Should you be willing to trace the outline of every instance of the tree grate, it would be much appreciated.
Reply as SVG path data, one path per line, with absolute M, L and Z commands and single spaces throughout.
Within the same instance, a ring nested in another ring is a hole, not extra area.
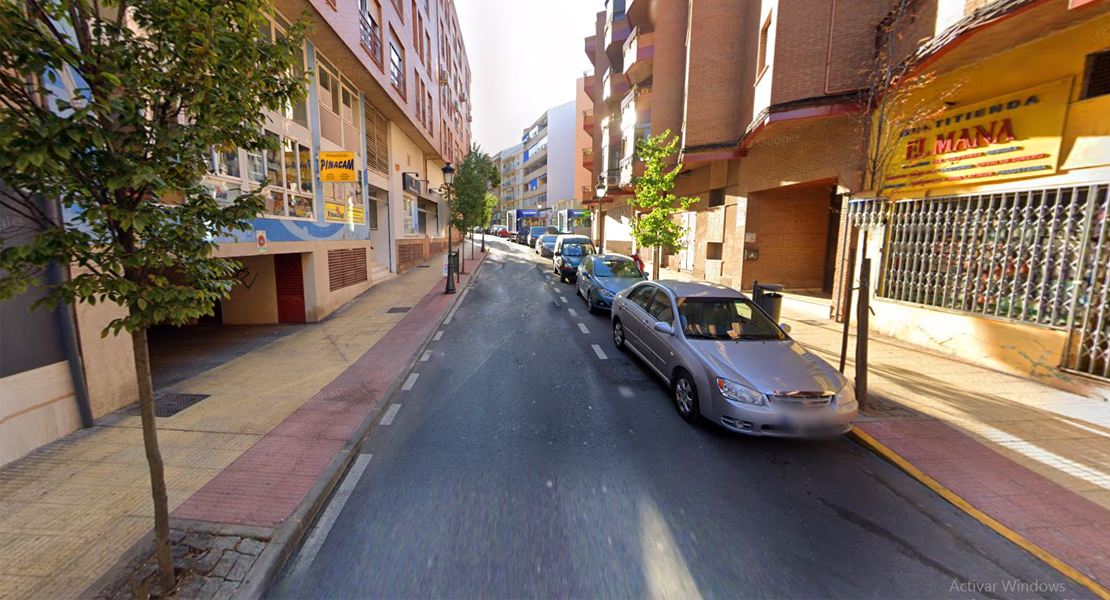
M 388 308 L 387 313 L 406 313 L 411 310 L 412 307 L 393 307 L 389 309 Z

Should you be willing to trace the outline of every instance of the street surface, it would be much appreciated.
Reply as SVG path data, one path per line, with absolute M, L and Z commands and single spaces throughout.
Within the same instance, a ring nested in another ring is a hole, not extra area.
M 522 246 L 486 239 L 494 249 L 448 323 L 413 370 L 306 539 L 268 595 L 279 598 L 567 598 L 693 597 L 1050 598 L 1089 596 L 1087 592 L 848 439 L 809 442 L 743 437 L 704 423 L 692 427 L 679 418 L 661 381 L 633 356 L 614 349 L 607 314 L 589 315 L 571 284 L 560 284 L 550 271 L 550 263 Z M 1067 585 L 1063 593 L 1007 591 L 1007 584 L 1037 581 Z

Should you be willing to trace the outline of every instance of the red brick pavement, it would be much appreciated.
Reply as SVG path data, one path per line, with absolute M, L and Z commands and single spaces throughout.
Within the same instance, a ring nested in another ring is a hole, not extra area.
M 276 527 L 289 517 L 334 458 L 347 443 L 402 371 L 447 309 L 454 296 L 443 295 L 446 280 L 442 280 L 392 329 L 354 363 L 193 495 L 173 512 L 173 517 L 218 523 L 270 527 Z M 467 260 L 461 283 L 465 283 L 483 256 L 479 251 L 473 260 Z
M 941 421 L 885 421 L 856 424 L 859 428 L 982 512 L 1104 585 L 1110 584 L 1110 511 L 1016 462 L 942 422 Z

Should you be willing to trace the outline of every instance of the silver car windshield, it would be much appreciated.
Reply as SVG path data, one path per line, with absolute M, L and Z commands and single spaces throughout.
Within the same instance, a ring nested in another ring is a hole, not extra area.
M 686 337 L 692 339 L 737 340 L 774 339 L 785 339 L 785 335 L 777 325 L 756 308 L 751 301 L 741 298 L 678 298 L 678 306 L 682 330 Z

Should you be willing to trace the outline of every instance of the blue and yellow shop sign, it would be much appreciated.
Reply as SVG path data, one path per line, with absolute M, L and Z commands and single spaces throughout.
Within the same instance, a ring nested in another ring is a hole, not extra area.
M 365 210 L 363 206 L 355 205 L 349 205 L 344 203 L 329 201 L 325 201 L 325 217 L 326 221 L 331 222 L 365 224 Z
M 355 165 L 355 152 L 319 152 L 318 157 L 320 178 L 321 182 L 337 182 L 352 183 L 357 182 L 357 177 Z
M 898 148 L 888 167 L 883 189 L 889 196 L 951 185 L 975 185 L 1009 179 L 1051 174 L 1057 170 L 1061 141 L 1071 86 L 1069 78 L 1030 88 L 969 105 L 952 108 L 921 126 L 902 132 Z

